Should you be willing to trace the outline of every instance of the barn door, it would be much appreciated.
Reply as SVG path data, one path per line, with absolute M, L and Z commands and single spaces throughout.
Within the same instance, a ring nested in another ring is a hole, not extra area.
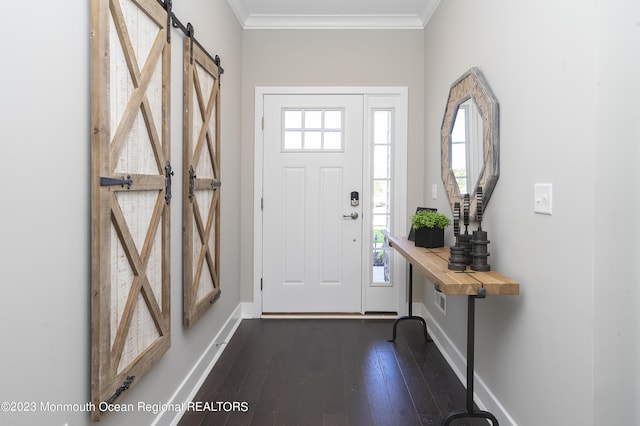
M 183 250 L 184 323 L 188 328 L 201 316 L 205 313 L 220 294 L 219 281 L 219 221 L 220 173 L 219 150 L 219 78 L 220 74 L 219 61 L 212 58 L 198 45 L 186 37 L 184 49 L 184 145 Z
M 105 402 L 110 403 L 139 379 L 170 347 L 169 253 L 170 242 L 169 215 L 171 168 L 169 161 L 169 112 L 170 46 L 167 42 L 167 13 L 156 0 L 92 0 L 92 337 L 92 401 L 95 407 L 93 418 L 98 419 Z

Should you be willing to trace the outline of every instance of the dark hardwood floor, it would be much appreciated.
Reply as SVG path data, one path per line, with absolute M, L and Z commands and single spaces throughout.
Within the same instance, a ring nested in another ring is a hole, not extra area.
M 194 399 L 203 411 L 187 410 L 178 426 L 209 425 L 379 425 L 383 426 L 438 425 L 449 411 L 465 409 L 465 389 L 433 343 L 426 343 L 418 321 L 406 321 L 399 324 L 396 342 L 390 344 L 393 320 L 328 319 L 253 319 L 242 322 Z M 452 423 L 456 425 L 489 425 L 483 419 L 462 419 Z

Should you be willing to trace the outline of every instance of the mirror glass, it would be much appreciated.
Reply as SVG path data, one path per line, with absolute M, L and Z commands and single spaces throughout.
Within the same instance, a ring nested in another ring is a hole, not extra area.
M 452 211 L 455 202 L 462 202 L 465 194 L 471 194 L 470 217 L 472 221 L 476 218 L 477 208 L 476 192 L 478 188 L 482 188 L 484 207 L 487 205 L 499 175 L 498 105 L 497 101 L 484 77 L 477 68 L 472 68 L 452 84 L 449 95 L 441 129 L 441 148 L 442 178 Z
M 450 142 L 451 146 L 450 151 L 450 168 L 454 175 L 459 194 L 471 193 L 477 186 L 478 180 L 483 163 L 483 146 L 482 142 L 483 126 L 482 119 L 477 106 L 472 97 L 459 106 L 454 121 L 451 132 Z

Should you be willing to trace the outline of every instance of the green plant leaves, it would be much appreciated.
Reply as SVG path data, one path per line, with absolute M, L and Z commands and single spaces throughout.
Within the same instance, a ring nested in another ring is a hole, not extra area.
M 425 210 L 421 210 L 412 215 L 411 222 L 414 228 L 414 229 L 427 228 L 438 228 L 443 229 L 451 223 L 450 219 L 444 215 L 440 213 L 435 211 Z

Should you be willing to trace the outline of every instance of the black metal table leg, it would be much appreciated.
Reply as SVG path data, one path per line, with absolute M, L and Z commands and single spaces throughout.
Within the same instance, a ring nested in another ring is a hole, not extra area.
M 409 263 L 409 287 L 408 310 L 408 316 L 403 316 L 396 319 L 394 323 L 393 330 L 393 338 L 387 341 L 391 342 L 395 342 L 396 338 L 397 331 L 397 327 L 400 322 L 407 320 L 417 320 L 421 322 L 423 326 L 425 341 L 429 342 L 433 341 L 428 334 L 427 329 L 426 321 L 422 317 L 413 315 L 412 308 L 413 279 L 413 268 L 411 263 Z
M 476 411 L 474 408 L 473 393 L 474 395 L 474 371 L 475 321 L 475 298 L 484 298 L 486 295 L 486 289 L 482 288 L 478 290 L 478 295 L 468 295 L 468 312 L 467 335 L 467 360 L 466 411 L 456 411 L 449 413 L 442 422 L 442 426 L 447 426 L 453 421 L 460 418 L 484 418 L 490 420 L 493 426 L 500 425 L 494 415 L 486 411 Z

